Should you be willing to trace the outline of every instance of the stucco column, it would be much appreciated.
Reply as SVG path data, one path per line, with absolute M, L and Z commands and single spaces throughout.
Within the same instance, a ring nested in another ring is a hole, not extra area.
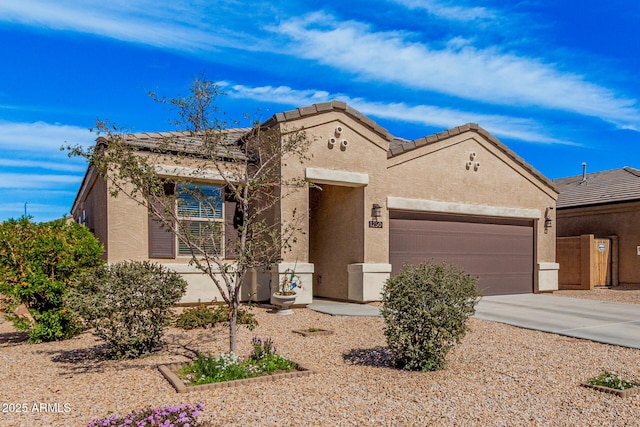
M 355 301 L 380 301 L 383 287 L 387 279 L 389 279 L 392 268 L 391 264 L 383 263 L 357 263 L 348 265 L 348 299 Z
M 560 263 L 540 262 L 538 265 L 538 292 L 545 292 L 558 290 L 558 272 L 560 267 Z

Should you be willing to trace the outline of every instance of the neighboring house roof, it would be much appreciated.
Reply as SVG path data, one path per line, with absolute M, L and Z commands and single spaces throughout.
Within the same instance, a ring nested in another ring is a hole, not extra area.
M 558 209 L 615 203 L 640 200 L 640 170 L 629 167 L 622 168 L 553 180 L 560 192 L 557 202 Z

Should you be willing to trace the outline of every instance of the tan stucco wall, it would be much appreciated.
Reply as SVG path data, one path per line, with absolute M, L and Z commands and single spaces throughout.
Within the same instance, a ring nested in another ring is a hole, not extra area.
M 443 141 L 416 149 L 391 159 L 387 181 L 389 193 L 399 197 L 423 199 L 471 205 L 478 205 L 502 208 L 514 208 L 536 210 L 540 212 L 540 218 L 535 220 L 536 240 L 536 263 L 555 263 L 555 234 L 553 228 L 545 230 L 544 225 L 545 211 L 555 225 L 555 209 L 546 211 L 548 207 L 554 207 L 557 194 L 503 152 L 477 134 L 471 133 L 464 133 Z M 471 161 L 472 153 L 476 153 Z
M 640 255 L 638 255 L 638 247 L 640 243 L 640 202 L 633 202 L 604 206 L 564 209 L 559 210 L 557 214 L 557 237 L 574 236 L 585 234 L 593 234 L 597 237 L 606 238 L 612 236 L 617 236 L 618 249 L 616 254 L 618 263 L 618 280 L 620 284 L 640 284 Z
M 111 263 L 127 260 L 144 260 L 148 259 L 148 217 L 147 208 L 121 193 L 116 197 L 109 196 L 107 200 L 108 222 L 108 227 L 109 231 L 108 242 L 109 249 L 107 261 Z M 112 184 L 108 184 L 110 190 Z
M 283 176 L 287 179 L 305 177 L 305 168 L 310 167 L 367 174 L 369 182 L 364 188 L 363 211 L 360 215 L 368 221 L 371 207 L 374 203 L 383 204 L 386 194 L 384 181 L 386 177 L 386 159 L 388 142 L 356 120 L 337 112 L 332 112 L 291 122 L 286 126 L 297 127 L 304 126 L 308 138 L 312 141 L 308 152 L 310 160 L 301 164 L 296 162 L 287 162 L 287 166 L 283 169 Z M 388 233 L 383 229 L 372 229 L 365 227 L 364 232 L 366 241 L 376 241 L 375 245 L 368 245 L 364 248 L 363 259 L 357 262 L 387 262 L 388 254 L 384 249 L 388 244 Z M 308 192 L 304 191 L 282 201 L 282 214 L 285 221 L 287 213 L 296 208 L 298 212 L 306 210 L 308 205 Z M 293 251 L 283 256 L 288 260 L 302 259 L 308 256 L 308 239 L 301 235 Z M 332 136 L 338 141 L 334 146 L 330 146 L 328 141 Z M 337 137 L 335 130 L 339 125 L 344 131 Z M 343 139 L 348 141 L 347 147 L 343 148 L 340 143 Z M 308 235 L 308 220 L 304 227 L 305 235 Z
M 315 169 L 309 180 L 325 189 L 319 196 L 315 195 L 316 190 L 298 186 L 276 189 L 283 197 L 274 210 L 267 213 L 283 228 L 290 224 L 300 229 L 289 251 L 282 253 L 283 262 L 315 263 L 314 294 L 341 299 L 348 299 L 348 282 L 357 283 L 355 276 L 350 278 L 348 268 L 350 264 L 378 264 L 382 272 L 389 261 L 389 215 L 387 200 L 391 197 L 456 203 L 462 206 L 496 207 L 495 213 L 510 208 L 524 212 L 535 211 L 536 255 L 537 272 L 545 264 L 545 286 L 553 288 L 555 269 L 548 266 L 555 262 L 555 229 L 544 230 L 544 216 L 547 208 L 555 206 L 556 193 L 531 173 L 478 133 L 471 131 L 415 149 L 387 159 L 388 140 L 359 121 L 337 110 L 279 124 L 280 132 L 303 126 L 310 142 L 309 159 L 301 163 L 294 159 L 284 159 L 282 166 L 283 180 L 304 179 L 309 169 Z M 147 213 L 145 208 L 120 195 L 117 199 L 108 197 L 109 261 L 147 258 Z M 383 228 L 368 228 L 373 203 L 381 206 Z M 185 259 L 158 260 L 165 264 L 186 263 Z M 320 214 L 310 221 L 309 204 Z M 329 182 L 319 178 L 329 171 Z M 555 209 L 549 214 L 555 226 Z M 329 144 L 330 138 L 336 138 L 336 145 Z M 342 128 L 341 135 L 335 134 L 338 126 Z M 341 144 L 342 140 L 348 141 L 345 147 Z M 469 153 L 475 153 L 471 161 Z
M 544 290 L 554 290 L 557 282 L 557 267 L 549 268 L 555 265 L 555 230 L 543 227 L 546 214 L 555 225 L 555 209 L 556 192 L 482 136 L 474 132 L 467 132 L 387 159 L 387 142 L 379 135 L 366 128 L 359 122 L 336 112 L 290 122 L 287 126 L 304 126 L 308 135 L 313 141 L 310 150 L 311 160 L 302 164 L 289 162 L 282 173 L 289 178 L 304 177 L 305 168 L 309 167 L 366 174 L 368 182 L 364 187 L 362 208 L 333 202 L 331 209 L 342 216 L 355 215 L 361 218 L 364 236 L 363 258 L 348 262 L 388 263 L 388 211 L 386 204 L 387 197 L 395 197 L 450 202 L 465 205 L 497 207 L 497 213 L 509 208 L 527 212 L 529 219 L 534 211 L 534 229 L 536 234 L 535 271 L 544 278 Z M 321 226 L 316 223 L 310 231 L 308 221 L 303 227 L 304 232 L 291 252 L 283 256 L 288 260 L 309 260 L 309 234 Z M 286 222 L 287 214 L 295 208 L 300 213 L 309 203 L 309 192 L 299 192 L 281 203 L 281 221 Z M 334 266 L 340 268 L 340 277 L 336 276 L 335 291 L 327 289 L 324 283 L 320 284 L 316 294 L 342 298 L 346 287 L 346 276 L 342 274 L 344 260 Z M 368 227 L 371 206 L 375 203 L 382 205 L 382 229 Z M 341 228 L 328 222 L 324 225 L 333 229 L 322 233 L 340 236 Z M 334 134 L 335 126 L 341 126 L 344 130 L 340 136 Z M 341 148 L 339 143 L 343 138 L 349 141 L 347 148 Z M 335 137 L 337 142 L 333 147 L 328 144 L 329 137 Z M 348 236 L 358 236 L 359 229 Z M 537 291 L 539 279 L 535 278 Z
M 292 189 L 292 194 L 285 196 L 280 205 L 280 222 L 287 224 L 289 212 L 305 213 L 300 219 L 301 232 L 291 250 L 282 255 L 287 262 L 304 261 L 314 263 L 313 295 L 342 299 L 348 299 L 349 264 L 360 263 L 388 263 L 388 230 L 368 228 L 373 203 L 383 204 L 386 196 L 384 183 L 386 175 L 386 161 L 388 142 L 379 135 L 344 114 L 333 112 L 307 118 L 287 124 L 289 128 L 303 126 L 311 144 L 308 152 L 309 160 L 302 163 L 289 161 L 283 169 L 283 179 L 305 178 L 308 168 L 324 171 L 348 172 L 366 180 L 366 185 L 359 182 L 323 182 L 312 178 L 308 180 L 323 189 Z M 319 210 L 311 224 L 306 213 L 309 208 Z M 329 138 L 336 138 L 335 146 L 329 143 Z M 336 134 L 336 127 L 342 127 L 342 133 Z M 349 141 L 346 146 L 342 145 L 343 140 Z
M 106 181 L 90 170 L 87 176 L 88 181 L 86 187 L 74 207 L 71 213 L 76 222 L 83 223 L 83 211 L 84 213 L 84 223 L 93 233 L 98 240 L 103 243 L 105 250 L 103 257 L 106 259 L 109 250 L 108 243 L 108 221 L 107 200 L 108 198 Z

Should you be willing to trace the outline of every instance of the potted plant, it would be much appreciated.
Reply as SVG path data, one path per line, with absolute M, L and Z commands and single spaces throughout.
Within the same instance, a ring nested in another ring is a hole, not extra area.
M 278 286 L 278 291 L 274 292 L 272 296 L 275 303 L 279 308 L 277 314 L 282 315 L 286 315 L 293 314 L 293 310 L 289 307 L 294 303 L 298 291 L 302 290 L 302 286 L 300 277 L 296 275 L 294 270 L 287 269 L 284 273 L 283 277 Z

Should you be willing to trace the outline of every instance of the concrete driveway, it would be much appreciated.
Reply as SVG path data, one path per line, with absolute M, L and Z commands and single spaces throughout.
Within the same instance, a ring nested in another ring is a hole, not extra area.
M 548 332 L 571 337 L 586 339 L 598 342 L 634 348 L 640 348 L 640 305 L 607 302 L 563 297 L 541 294 L 523 294 L 519 295 L 489 296 L 483 297 L 476 307 L 475 318 L 508 324 L 520 327 Z
M 483 297 L 476 307 L 475 318 L 508 324 L 520 327 L 632 348 L 640 348 L 640 305 L 616 303 L 554 296 L 543 294 L 522 294 L 520 295 L 492 296 Z M 380 316 L 379 308 L 363 304 L 355 304 L 314 298 L 309 308 L 326 314 L 346 316 Z

